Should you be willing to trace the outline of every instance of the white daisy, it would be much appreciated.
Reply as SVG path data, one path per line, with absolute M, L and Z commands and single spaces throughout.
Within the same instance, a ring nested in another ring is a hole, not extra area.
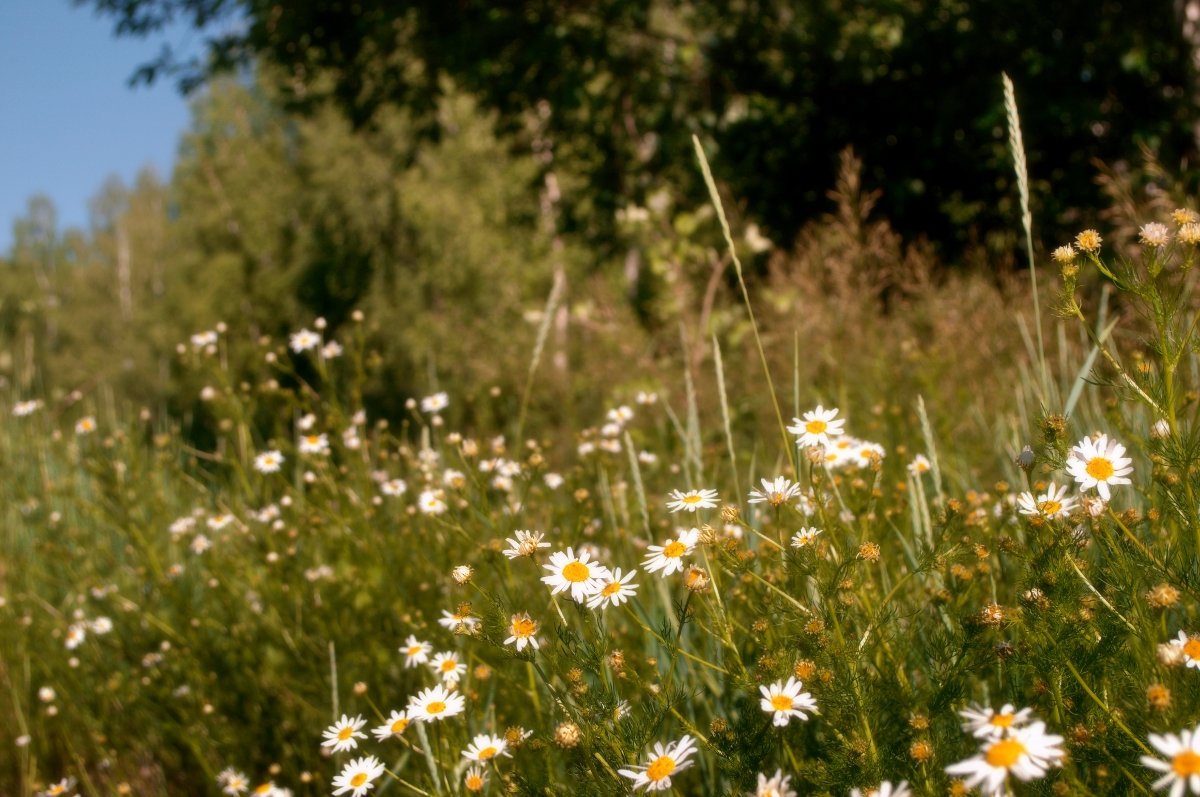
M 783 776 L 782 770 L 778 770 L 770 779 L 765 774 L 759 773 L 756 791 L 752 794 L 747 794 L 746 797 L 797 797 L 797 792 L 790 787 L 791 776 Z
M 1048 486 L 1046 492 L 1036 497 L 1030 492 L 1023 492 L 1018 497 L 1018 506 L 1021 514 L 1033 516 L 1042 516 L 1049 519 L 1067 516 L 1078 507 L 1078 498 L 1066 496 L 1069 488 L 1065 485 L 1058 487 L 1052 481 Z
M 399 650 L 404 653 L 406 658 L 405 663 L 405 668 L 413 668 L 428 662 L 428 656 L 433 650 L 432 645 L 427 642 L 419 640 L 413 635 L 409 635 L 404 644 Z
M 946 772 L 951 775 L 964 777 L 967 788 L 979 786 L 984 797 L 1003 797 L 1006 781 L 1010 774 L 1021 782 L 1042 778 L 1050 767 L 1060 765 L 1065 752 L 1060 748 L 1064 737 L 1045 733 L 1045 723 L 1037 721 L 1028 726 L 1013 730 L 1005 738 L 985 740 L 977 755 L 946 767 Z
M 804 712 L 817 713 L 817 704 L 810 694 L 802 691 L 802 682 L 790 675 L 786 684 L 779 680 L 769 686 L 759 686 L 762 697 L 760 704 L 764 711 L 773 714 L 773 725 L 780 727 L 788 725 L 792 717 L 797 717 L 802 720 L 808 720 L 808 714 Z
M 510 624 L 510 635 L 503 644 L 514 644 L 518 652 L 522 651 L 526 646 L 532 646 L 535 650 L 540 647 L 535 634 L 539 631 L 537 622 L 531 619 L 528 613 L 512 614 Z
M 793 425 L 788 427 L 788 431 L 798 436 L 797 445 L 803 447 L 821 445 L 828 448 L 832 439 L 843 434 L 844 419 L 835 419 L 839 411 L 835 407 L 827 410 L 819 404 L 816 409 L 803 414 L 802 418 L 793 418 Z
M 761 479 L 762 490 L 752 490 L 749 494 L 749 503 L 753 504 L 765 502 L 776 508 L 802 493 L 800 485 L 792 482 L 785 477 L 779 476 L 773 480 Z
M 433 672 L 441 677 L 444 683 L 457 683 L 466 671 L 466 665 L 458 659 L 458 655 L 454 652 L 442 652 L 435 655 L 429 666 Z
M 886 451 L 882 445 L 868 441 L 858 441 L 852 450 L 852 459 L 855 465 L 860 468 L 870 468 L 875 461 L 883 459 L 886 455 Z
M 279 472 L 285 458 L 278 450 L 270 450 L 261 453 L 256 456 L 254 462 L 254 468 L 261 473 L 265 474 Z
M 65 638 L 65 647 L 69 650 L 74 650 L 86 639 L 86 626 L 82 623 L 77 623 L 70 626 Z
M 456 634 L 466 634 L 473 633 L 479 625 L 479 619 L 470 615 L 468 611 L 457 610 L 453 613 L 443 610 L 442 617 L 438 621 L 439 624 Z
M 388 496 L 395 497 L 404 495 L 407 491 L 407 484 L 401 479 L 396 478 L 385 481 L 380 485 L 380 489 L 383 494 Z
M 339 752 L 356 748 L 358 738 L 367 738 L 366 734 L 360 731 L 367 721 L 359 715 L 352 719 L 343 714 L 341 719 L 323 732 L 324 739 L 322 747 L 332 747 L 332 752 Z
M 539 531 L 516 530 L 514 538 L 506 538 L 510 546 L 502 552 L 507 558 L 512 559 L 534 555 L 538 549 L 550 547 L 550 543 L 543 541 L 544 534 Z
M 420 495 L 418 499 L 418 506 L 421 512 L 426 514 L 437 515 L 443 514 L 447 510 L 447 506 L 444 493 L 440 490 L 424 490 Z
M 302 329 L 290 335 L 289 342 L 290 348 L 297 353 L 301 353 L 316 348 L 321 342 L 321 336 L 307 329 Z
M 421 399 L 420 406 L 422 412 L 429 413 L 437 413 L 447 408 L 449 404 L 448 394 L 445 392 L 438 392 Z
M 448 690 L 445 686 L 439 684 L 432 688 L 424 690 L 409 699 L 407 710 L 410 719 L 424 721 L 439 721 L 463 712 L 465 708 L 465 700 L 462 695 Z
M 888 781 L 884 781 L 877 788 L 862 790 L 856 788 L 851 790 L 850 797 L 911 797 L 911 791 L 907 781 L 902 781 L 894 786 Z
M 78 421 L 75 426 L 75 431 L 77 435 L 86 435 L 95 431 L 97 427 L 95 418 L 91 416 L 86 416 Z
M 313 435 L 306 435 L 301 437 L 298 444 L 298 450 L 303 454 L 309 454 L 324 455 L 328 453 L 329 449 L 328 437 L 325 433 Z
M 914 476 L 920 476 L 930 471 L 932 467 L 930 460 L 924 454 L 917 454 L 910 463 L 906 466 L 909 473 Z
M 791 546 L 798 549 L 811 545 L 815 542 L 816 538 L 822 531 L 814 527 L 805 527 L 798 530 L 793 536 L 791 540 Z
M 649 545 L 643 567 L 649 573 L 661 570 L 663 578 L 683 569 L 683 557 L 691 553 L 699 539 L 700 533 L 699 528 L 686 529 L 678 529 L 675 538 L 666 540 L 663 545 Z
M 1178 734 L 1149 734 L 1150 744 L 1169 759 L 1165 761 L 1149 756 L 1141 756 L 1140 760 L 1143 765 L 1163 775 L 1151 785 L 1154 790 L 1161 790 L 1170 787 L 1170 797 L 1181 797 L 1189 791 L 1194 795 L 1200 795 L 1200 724 L 1196 728 L 1183 730 Z
M 357 759 L 351 760 L 334 779 L 332 785 L 334 789 L 332 793 L 335 797 L 349 791 L 352 797 L 360 797 L 373 788 L 373 781 L 384 773 L 386 767 L 374 756 L 367 756 Z
M 487 772 L 479 765 L 477 764 L 470 767 L 464 775 L 464 788 L 469 792 L 481 792 L 486 785 L 487 779 Z
M 638 572 L 636 568 L 632 570 L 623 576 L 621 568 L 616 568 L 615 571 L 610 572 L 600 589 L 588 599 L 587 604 L 588 608 L 606 608 L 610 605 L 620 605 L 623 601 L 636 594 L 639 585 L 630 582 Z
M 19 401 L 14 404 L 12 408 L 12 413 L 14 417 L 26 417 L 37 411 L 43 405 L 40 400 L 29 400 L 25 401 Z
M 217 785 L 221 787 L 223 793 L 234 796 L 244 793 L 248 788 L 248 779 L 245 774 L 230 767 L 223 770 L 216 776 Z
M 683 491 L 675 490 L 671 491 L 670 496 L 671 500 L 667 502 L 668 509 L 672 512 L 685 511 L 694 512 L 700 509 L 707 509 L 716 507 L 719 499 L 717 491 L 710 489 Z
M 634 791 L 644 788 L 648 791 L 656 791 L 670 789 L 672 776 L 691 766 L 693 762 L 688 760 L 696 751 L 695 742 L 691 736 L 685 735 L 679 740 L 664 746 L 657 741 L 646 765 L 635 765 L 630 768 L 618 770 L 619 774 L 632 779 Z
M 1106 502 L 1111 500 L 1110 485 L 1132 484 L 1127 476 L 1132 472 L 1131 459 L 1124 456 L 1126 450 L 1124 446 L 1114 441 L 1109 441 L 1106 435 L 1101 435 L 1098 439 L 1084 438 L 1072 449 L 1066 467 L 1067 472 L 1080 484 L 1080 491 L 1086 491 L 1094 487 Z
M 383 724 L 372 729 L 372 734 L 381 742 L 394 737 L 398 737 L 403 734 L 411 722 L 407 711 L 397 711 L 393 710 L 390 714 L 388 718 Z
M 473 741 L 462 753 L 463 757 L 474 762 L 484 762 L 499 756 L 511 757 L 507 749 L 507 744 L 503 737 L 482 734 L 474 737 Z
M 1180 629 L 1176 639 L 1169 640 L 1168 644 L 1175 650 L 1175 658 L 1188 667 L 1200 669 L 1200 636 L 1190 636 Z
M 64 778 L 58 782 L 50 785 L 43 791 L 39 793 L 39 797 L 60 797 L 65 794 L 70 790 L 74 788 L 76 782 L 74 778 Z
M 572 598 L 578 603 L 583 603 L 587 597 L 600 590 L 609 574 L 608 568 L 591 560 L 589 552 L 581 550 L 577 556 L 571 546 L 564 552 L 560 551 L 551 554 L 549 563 L 543 566 L 552 574 L 540 579 L 552 588 L 552 595 L 569 590 Z
M 1023 726 L 1032 718 L 1032 709 L 1026 708 L 1017 711 L 1012 704 L 1006 704 L 998 711 L 989 707 L 971 706 L 958 712 L 965 720 L 962 725 L 963 730 L 976 737 L 993 739 L 1002 737 Z

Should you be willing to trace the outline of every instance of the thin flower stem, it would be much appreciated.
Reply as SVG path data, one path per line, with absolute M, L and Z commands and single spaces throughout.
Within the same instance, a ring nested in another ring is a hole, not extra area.
M 1128 727 L 1104 702 L 1088 685 L 1074 666 L 1067 658 L 1062 661 L 1084 691 L 1135 744 L 1148 755 L 1153 755 L 1152 751 L 1146 746 L 1138 736 L 1131 731 Z

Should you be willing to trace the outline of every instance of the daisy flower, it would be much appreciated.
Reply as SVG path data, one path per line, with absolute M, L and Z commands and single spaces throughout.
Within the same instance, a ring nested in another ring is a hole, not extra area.
M 474 765 L 467 770 L 464 777 L 464 788 L 470 792 L 481 792 L 486 785 L 487 777 L 486 771 L 478 765 Z
M 1101 435 L 1095 442 L 1089 438 L 1082 439 L 1071 451 L 1066 467 L 1067 471 L 1080 485 L 1080 491 L 1086 491 L 1094 487 L 1106 502 L 1111 500 L 1110 485 L 1131 484 L 1130 479 L 1126 477 L 1132 472 L 1131 459 L 1124 456 L 1126 450 L 1124 446 L 1114 441 L 1109 441 L 1106 435 Z
M 693 528 L 686 530 L 680 529 L 674 539 L 667 539 L 662 546 L 652 545 L 647 547 L 648 553 L 642 567 L 649 573 L 661 570 L 663 578 L 683 569 L 683 557 L 691 553 L 699 539 L 700 533 L 699 529 Z
M 1150 744 L 1169 759 L 1165 761 L 1149 756 L 1141 756 L 1140 760 L 1143 765 L 1163 775 L 1151 785 L 1154 790 L 1161 790 L 1170 787 L 1170 797 L 1181 797 L 1189 791 L 1194 795 L 1200 794 L 1200 725 L 1190 730 L 1185 729 L 1178 734 L 1149 734 Z
M 453 613 L 443 610 L 442 617 L 438 620 L 439 624 L 456 634 L 461 634 L 473 633 L 479 625 L 479 619 L 469 615 L 469 605 L 465 604 Z
M 1176 639 L 1169 640 L 1169 644 L 1178 651 L 1178 657 L 1187 667 L 1200 669 L 1200 638 L 1187 635 L 1184 631 L 1180 630 Z
M 41 400 L 29 400 L 25 401 L 19 401 L 14 404 L 12 408 L 12 415 L 15 417 L 26 417 L 37 411 L 42 405 Z
M 586 598 L 600 590 L 609 574 L 608 568 L 591 560 L 589 552 L 581 550 L 577 556 L 570 546 L 564 553 L 560 551 L 551 554 L 549 563 L 543 566 L 552 574 L 541 578 L 543 582 L 552 588 L 552 594 L 570 590 L 571 597 L 578 603 L 583 603 Z
M 428 656 L 433 650 L 432 645 L 427 642 L 419 640 L 413 635 L 409 635 L 405 642 L 404 646 L 398 649 L 406 655 L 405 668 L 413 668 L 428 662 Z
M 587 604 L 588 608 L 606 608 L 610 605 L 619 605 L 630 597 L 636 594 L 639 585 L 629 583 L 638 572 L 635 568 L 623 576 L 621 568 L 616 568 L 615 571 L 610 572 L 602 587 L 588 599 Z
M 372 729 L 372 734 L 381 742 L 394 737 L 399 737 L 407 728 L 411 722 L 407 711 L 399 711 L 393 710 L 390 714 L 388 718 L 383 724 Z
M 349 762 L 343 769 L 341 773 L 335 777 L 332 784 L 334 789 L 332 793 L 335 797 L 349 791 L 352 797 L 360 797 L 373 788 L 373 781 L 382 775 L 385 770 L 384 764 L 374 756 L 366 756 Z
M 74 650 L 86 639 L 86 626 L 81 623 L 71 624 L 65 638 L 65 647 L 69 650 Z
M 321 342 L 321 338 L 318 334 L 306 329 L 303 329 L 290 335 L 289 340 L 289 347 L 296 353 L 301 353 L 316 348 Z
M 877 443 L 866 441 L 859 441 L 852 451 L 851 456 L 857 467 L 862 468 L 870 468 L 875 461 L 883 459 L 886 455 L 886 451 L 883 446 Z
M 817 707 L 815 701 L 809 693 L 801 691 L 803 683 L 790 675 L 787 682 L 778 681 L 769 686 L 760 686 L 761 697 L 761 707 L 764 711 L 773 714 L 773 725 L 780 727 L 788 725 L 792 717 L 797 717 L 801 720 L 808 720 L 806 711 L 816 713 Z
M 328 439 L 326 434 L 323 433 L 315 435 L 307 435 L 300 438 L 298 446 L 300 453 L 305 454 L 310 454 L 323 455 L 328 453 L 329 447 Z
M 463 751 L 462 756 L 467 759 L 474 762 L 484 762 L 501 755 L 511 757 L 507 750 L 507 744 L 503 737 L 482 734 L 474 737 L 472 743 Z
M 85 435 L 94 432 L 97 426 L 95 418 L 91 416 L 86 416 L 78 421 L 75 426 L 75 431 L 77 435 Z
M 259 454 L 255 457 L 254 464 L 254 468 L 261 473 L 265 474 L 279 472 L 285 458 L 278 450 L 270 450 Z
M 843 435 L 844 419 L 835 419 L 839 411 L 835 407 L 827 410 L 819 404 L 816 409 L 803 414 L 802 418 L 793 418 L 793 424 L 787 430 L 797 436 L 797 446 L 808 447 L 820 445 L 828 447 L 832 438 Z
M 543 533 L 539 531 L 516 530 L 514 538 L 506 538 L 509 547 L 502 552 L 507 558 L 512 559 L 534 555 L 538 549 L 551 547 L 549 542 L 543 542 Z
M 759 773 L 756 791 L 752 794 L 747 794 L 746 797 L 797 797 L 797 792 L 790 787 L 791 776 L 783 776 L 782 770 L 778 770 L 770 779 L 765 774 Z
M 924 454 L 917 454 L 910 463 L 906 466 L 909 473 L 914 476 L 920 476 L 930 471 L 932 467 L 930 460 Z
M 800 485 L 792 482 L 783 476 L 779 476 L 773 480 L 761 479 L 762 490 L 752 490 L 749 494 L 749 503 L 753 504 L 767 502 L 773 507 L 778 507 L 800 494 L 801 490 Z
M 272 780 L 262 783 L 249 793 L 255 797 L 281 797 L 285 793 L 289 794 L 291 793 L 276 786 Z
M 674 490 L 670 493 L 671 500 L 667 502 L 668 509 L 672 512 L 684 511 L 694 512 L 700 509 L 716 508 L 718 500 L 717 491 L 710 489 L 684 491 Z
M 791 546 L 798 549 L 811 545 L 815 542 L 816 538 L 822 531 L 814 527 L 805 527 L 797 531 L 793 536 L 791 540 Z
M 322 747 L 332 747 L 332 752 L 340 752 L 357 748 L 357 738 L 367 738 L 366 734 L 360 731 L 366 721 L 360 715 L 352 719 L 343 714 L 341 719 L 323 732 L 324 739 Z
M 59 797 L 75 787 L 75 778 L 64 778 L 58 782 L 50 785 L 44 791 L 39 793 L 42 797 Z
M 429 689 L 423 690 L 416 695 L 410 698 L 407 708 L 407 712 L 411 720 L 427 721 L 438 721 L 462 713 L 465 709 L 465 700 L 462 695 L 448 690 L 442 685 L 438 685 Z
M 380 485 L 380 489 L 383 494 L 388 496 L 395 497 L 404 495 L 407 491 L 407 484 L 401 479 L 389 479 Z
M 535 636 L 538 630 L 538 624 L 530 618 L 529 613 L 512 614 L 510 624 L 510 635 L 503 644 L 515 644 L 516 649 L 519 653 L 527 646 L 531 646 L 535 649 L 539 649 L 539 643 Z
M 850 797 L 911 797 L 911 792 L 907 781 L 902 781 L 894 786 L 888 781 L 884 781 L 877 788 L 862 790 L 856 788 L 851 790 Z
M 618 770 L 619 775 L 633 779 L 633 791 L 644 788 L 648 791 L 656 791 L 670 789 L 672 784 L 671 777 L 689 767 L 693 762 L 688 760 L 696 751 L 695 742 L 691 736 L 685 734 L 680 740 L 670 743 L 664 747 L 661 742 L 656 742 L 648 763 L 644 765 L 635 765 L 630 768 Z
M 243 793 L 248 789 L 248 779 L 245 774 L 231 768 L 227 768 L 218 774 L 216 780 L 223 793 L 230 795 L 234 797 Z
M 1048 519 L 1064 517 L 1078 507 L 1078 499 L 1074 497 L 1067 497 L 1068 486 L 1057 487 L 1052 481 L 1048 486 L 1046 492 L 1036 497 L 1030 492 L 1022 492 L 1018 498 L 1018 506 L 1021 514 L 1035 516 L 1042 516 Z
M 466 665 L 459 660 L 456 653 L 452 652 L 437 653 L 429 665 L 433 672 L 439 675 L 445 683 L 457 683 L 466 671 Z
M 1050 767 L 1060 765 L 1064 754 L 1060 746 L 1064 737 L 1045 733 L 1045 723 L 1038 721 L 1028 726 L 1015 729 L 1003 738 L 985 740 L 977 755 L 946 767 L 946 772 L 951 775 L 964 777 L 968 788 L 979 786 L 984 797 L 1002 797 L 1005 793 L 1005 783 L 1010 774 L 1021 782 L 1042 778 Z
M 978 738 L 986 738 L 993 739 L 1000 738 L 1025 725 L 1032 718 L 1032 709 L 1026 708 L 1016 711 L 1012 704 L 1005 704 L 999 711 L 986 707 L 973 706 L 959 711 L 960 716 L 965 720 L 962 725 L 963 730 Z
M 423 514 L 439 515 L 443 513 L 447 510 L 447 506 L 444 493 L 440 490 L 423 490 L 418 499 L 418 507 Z
M 421 399 L 420 406 L 422 412 L 429 413 L 437 413 L 447 408 L 449 404 L 449 398 L 447 392 L 438 392 Z

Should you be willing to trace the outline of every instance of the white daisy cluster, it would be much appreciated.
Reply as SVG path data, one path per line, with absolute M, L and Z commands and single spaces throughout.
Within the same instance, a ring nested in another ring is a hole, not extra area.
M 1047 733 L 1044 722 L 1032 720 L 1032 711 L 1028 709 L 1015 710 L 1012 705 L 1004 705 L 999 711 L 985 707 L 970 707 L 959 712 L 964 720 L 963 729 L 982 742 L 977 755 L 946 767 L 947 774 L 964 777 L 967 788 L 979 786 L 984 797 L 1002 797 L 1006 792 L 1009 776 L 1021 781 L 1040 779 L 1053 767 L 1061 765 L 1065 753 L 1062 749 L 1063 737 Z
M 573 547 L 569 547 L 564 551 L 558 551 L 550 555 L 549 562 L 542 567 L 551 573 L 540 580 L 550 587 L 552 595 L 568 591 L 574 602 L 585 603 L 591 608 L 605 608 L 610 605 L 619 605 L 637 592 L 638 585 L 631 582 L 637 573 L 636 568 L 624 574 L 620 568 L 613 570 L 594 559 L 589 551 L 582 549 L 577 553 Z

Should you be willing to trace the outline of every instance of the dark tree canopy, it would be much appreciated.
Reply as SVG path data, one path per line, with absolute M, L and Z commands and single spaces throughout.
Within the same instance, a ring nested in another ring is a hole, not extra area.
M 583 190 L 566 198 L 567 223 L 603 241 L 615 209 L 667 183 L 699 200 L 703 195 L 693 168 L 689 140 L 695 132 L 717 150 L 717 171 L 737 199 L 781 241 L 824 206 L 839 151 L 851 145 L 866 163 L 869 183 L 885 191 L 879 209 L 901 229 L 953 245 L 1016 225 L 999 76 L 1008 71 L 1017 87 L 1039 220 L 1051 224 L 1070 208 L 1097 208 L 1094 161 L 1136 160 L 1143 145 L 1172 165 L 1187 160 L 1196 148 L 1191 125 L 1196 109 L 1191 45 L 1174 1 L 1074 0 L 1049 4 L 1036 0 L 833 0 L 635 1 L 494 3 L 487 0 L 404 2 L 265 0 L 75 0 L 114 18 L 118 35 L 151 36 L 177 20 L 211 32 L 207 62 L 180 62 L 168 48 L 136 74 L 136 81 L 171 76 L 189 90 L 221 70 L 249 63 L 272 67 L 291 106 L 304 111 L 332 99 L 356 126 L 370 126 L 381 107 L 394 104 L 431 114 L 448 80 L 499 113 L 501 128 L 521 135 L 539 115 L 559 167 L 579 176 Z

